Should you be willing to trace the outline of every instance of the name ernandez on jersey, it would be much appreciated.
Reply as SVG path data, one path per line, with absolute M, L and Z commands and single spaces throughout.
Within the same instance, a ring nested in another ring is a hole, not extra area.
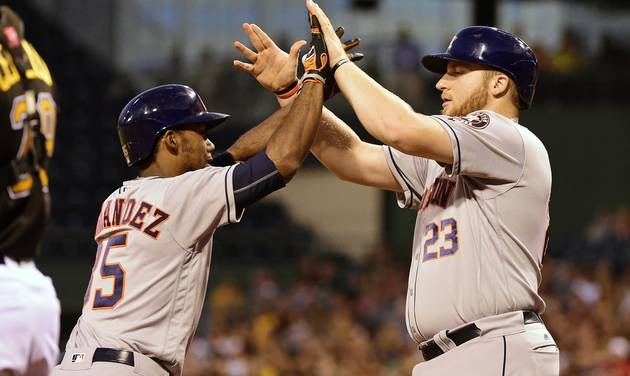
M 111 199 L 104 202 L 100 212 L 95 232 L 97 235 L 104 230 L 116 227 L 130 227 L 156 240 L 161 235 L 160 226 L 170 218 L 170 214 L 151 203 L 144 200 L 137 200 L 132 197 Z

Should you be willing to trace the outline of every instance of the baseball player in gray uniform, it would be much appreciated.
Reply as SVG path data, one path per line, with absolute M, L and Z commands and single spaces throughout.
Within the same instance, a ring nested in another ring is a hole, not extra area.
M 397 192 L 399 206 L 418 211 L 415 229 L 406 305 L 406 321 L 409 334 L 418 344 L 424 361 L 414 367 L 412 375 L 559 375 L 559 351 L 540 316 L 546 306 L 538 293 L 548 228 L 551 173 L 548 155 L 541 141 L 518 122 L 519 111 L 531 106 L 537 78 L 537 61 L 531 49 L 516 35 L 491 27 L 469 27 L 457 32 L 445 53 L 425 56 L 422 62 L 427 69 L 443 75 L 436 85 L 443 101 L 442 115 L 428 116 L 417 113 L 401 99 L 385 89 L 350 62 L 329 20 L 316 3 L 306 0 L 308 9 L 319 19 L 329 52 L 329 61 L 336 83 L 350 103 L 362 124 L 373 136 L 387 145 L 381 146 L 362 142 L 351 129 L 326 109 L 312 151 L 323 164 L 341 179 Z M 292 60 L 256 25 L 244 25 L 245 30 L 257 51 L 252 51 L 237 41 L 235 45 L 251 63 L 235 62 L 235 66 L 252 73 L 265 88 L 287 86 L 294 79 L 286 71 Z M 250 152 L 261 149 L 271 132 L 254 129 L 260 144 Z M 273 77 L 263 74 L 266 70 L 279 73 Z
M 205 137 L 205 130 L 224 121 L 229 116 L 207 111 L 201 99 L 191 88 L 181 85 L 164 85 L 146 91 L 131 100 L 123 110 L 118 120 L 118 131 L 124 155 L 129 166 L 138 166 L 141 174 L 137 179 L 126 181 L 105 200 L 98 218 L 95 235 L 98 246 L 90 281 L 85 294 L 83 311 L 67 343 L 65 354 L 52 375 L 182 375 L 184 358 L 199 319 L 205 295 L 211 258 L 213 234 L 218 227 L 239 221 L 245 208 L 266 195 L 284 186 L 293 176 L 308 152 L 320 122 L 323 99 L 323 85 L 330 70 L 322 60 L 326 50 L 321 37 L 313 36 L 310 51 L 302 60 L 306 72 L 301 92 L 291 106 L 280 110 L 262 123 L 260 128 L 273 127 L 274 131 L 265 149 L 242 163 L 235 163 L 229 155 L 238 156 L 238 150 L 250 141 L 242 137 L 231 149 L 231 154 L 221 154 L 209 164 L 214 146 Z

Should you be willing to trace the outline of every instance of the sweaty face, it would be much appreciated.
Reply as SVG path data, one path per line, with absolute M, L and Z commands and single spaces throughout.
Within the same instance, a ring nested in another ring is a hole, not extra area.
M 177 131 L 180 133 L 182 145 L 182 156 L 184 165 L 186 171 L 192 171 L 207 167 L 212 159 L 212 155 L 211 154 L 215 147 L 205 136 L 205 126 L 200 124 L 195 124 L 182 127 Z
M 464 116 L 470 113 L 484 108 L 489 100 L 488 81 L 486 72 L 482 66 L 475 64 L 456 62 L 448 62 L 447 71 L 437 83 L 436 88 L 442 92 L 441 96 L 442 102 L 442 114 L 450 116 Z

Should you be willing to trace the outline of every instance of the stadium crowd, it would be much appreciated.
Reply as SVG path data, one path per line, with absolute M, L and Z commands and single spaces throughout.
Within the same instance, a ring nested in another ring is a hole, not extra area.
M 186 375 L 264 376 L 287 375 L 409 375 L 413 366 L 420 360 L 418 349 L 407 335 L 404 322 L 404 294 L 407 282 L 408 264 L 403 260 L 393 259 L 391 251 L 381 250 L 358 264 L 336 256 L 305 256 L 301 258 L 298 272 L 291 280 L 281 283 L 268 268 L 253 268 L 245 284 L 234 280 L 225 280 L 211 287 L 208 303 L 210 314 L 202 322 L 186 363 Z M 605 375 L 615 376 L 630 375 L 630 276 L 618 265 L 612 265 L 610 257 L 601 257 L 593 264 L 588 265 L 565 257 L 566 251 L 556 249 L 553 242 L 544 263 L 541 290 L 548 306 L 543 318 L 561 349 L 561 374 L 586 376 Z M 601 256 L 624 252 L 630 243 L 630 221 L 622 222 L 624 208 L 614 213 L 598 216 L 587 229 L 581 253 L 596 252 Z M 558 247 L 566 247 L 567 243 L 559 243 Z

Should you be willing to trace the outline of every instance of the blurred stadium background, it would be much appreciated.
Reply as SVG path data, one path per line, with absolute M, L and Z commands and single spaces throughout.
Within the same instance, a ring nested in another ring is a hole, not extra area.
M 630 250 L 630 159 L 628 155 L 630 136 L 630 3 L 626 1 L 446 0 L 319 0 L 335 23 L 345 25 L 348 36 L 361 36 L 366 59 L 359 64 L 380 82 L 400 95 L 421 112 L 438 113 L 440 100 L 433 86 L 437 78 L 421 70 L 418 59 L 423 53 L 443 50 L 456 30 L 471 24 L 493 24 L 519 34 L 535 48 L 542 66 L 534 108 L 522 114 L 522 122 L 541 138 L 549 151 L 554 177 L 550 249 L 545 260 L 542 290 L 548 305 L 544 318 L 560 346 L 562 375 L 630 375 Z M 417 349 L 408 338 L 404 324 L 404 301 L 415 212 L 398 209 L 392 194 L 338 182 L 311 157 L 290 186 L 249 210 L 241 225 L 220 229 L 216 235 L 207 306 L 186 366 L 186 375 L 407 375 L 418 360 Z M 60 109 L 56 148 L 51 168 L 53 216 L 38 265 L 53 278 L 62 304 L 62 348 L 79 314 L 96 247 L 92 236 L 101 201 L 124 180 L 135 176 L 123 162 L 114 126 L 120 109 L 135 93 L 160 83 L 187 83 L 201 93 L 209 109 L 232 114 L 232 120 L 212 133 L 212 140 L 221 150 L 276 108 L 275 100 L 250 77 L 234 69 L 230 61 L 238 56 L 231 43 L 246 38 L 239 25 L 244 21 L 258 23 L 284 48 L 307 34 L 302 0 L 4 0 L 24 18 L 27 35 L 49 65 L 58 88 Z M 340 95 L 328 104 L 365 139 L 369 139 Z

